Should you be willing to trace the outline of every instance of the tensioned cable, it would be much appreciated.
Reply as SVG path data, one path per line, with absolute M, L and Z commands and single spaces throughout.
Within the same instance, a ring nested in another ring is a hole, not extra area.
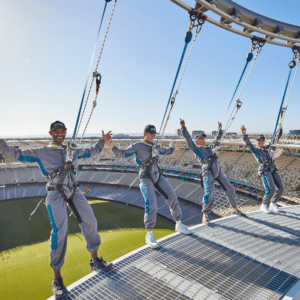
M 234 98 L 241 81 L 243 77 L 249 63 L 252 59 L 253 57 L 253 53 L 250 51 L 248 54 L 247 58 L 246 59 L 246 63 L 243 70 L 237 85 L 230 102 L 226 112 L 228 112 L 229 109 Z
M 161 139 L 165 131 L 167 123 L 169 119 L 171 110 L 172 110 L 178 90 L 180 86 L 184 73 L 194 45 L 196 39 L 198 35 L 202 28 L 202 26 L 207 18 L 207 16 L 195 9 L 190 12 L 190 25 L 185 38 L 185 43 L 178 68 L 176 74 L 171 91 L 163 118 L 160 128 L 159 133 L 157 137 L 157 142 L 159 138 Z M 188 43 L 192 40 L 192 34 L 191 30 L 195 27 L 197 27 L 195 36 L 194 41 L 192 46 L 186 63 L 175 94 L 173 96 L 173 93 L 176 83 L 181 67 Z M 171 107 L 168 116 L 167 120 L 165 124 L 163 132 L 162 133 L 162 129 L 164 122 L 170 103 L 171 103 Z M 197 20 L 197 24 L 195 26 L 195 24 Z
M 167 105 L 163 118 L 160 128 L 159 133 L 159 136 L 164 122 L 164 121 L 169 105 L 170 104 L 173 93 L 176 83 L 181 67 L 186 50 L 187 46 L 190 41 L 192 37 L 192 33 L 189 29 L 189 31 L 187 31 L 185 39 L 185 43 L 184 47 L 177 70 L 173 84 L 170 95 L 168 100 Z
M 300 62 L 300 58 L 298 58 L 298 60 L 294 75 L 293 79 L 289 93 L 287 100 L 286 106 L 284 107 L 283 108 L 282 114 L 280 122 L 282 125 L 285 115 L 289 102 L 291 94 L 294 84 L 295 80 L 298 70 Z
M 274 144 L 277 128 L 281 114 L 283 113 L 282 117 L 284 117 L 285 112 L 283 112 L 283 105 L 285 98 L 287 90 L 289 83 L 292 70 L 296 65 L 294 58 L 298 56 L 293 55 L 293 59 L 289 64 L 290 69 L 287 81 L 284 92 L 280 107 L 278 115 L 276 122 L 274 131 L 272 139 L 271 144 Z M 298 61 L 297 68 L 296 68 L 293 80 L 290 91 L 288 101 L 293 87 L 294 81 L 296 77 L 296 73 L 298 69 L 299 63 L 299 58 Z M 287 104 L 284 110 L 286 111 L 287 107 Z
M 90 74 L 92 64 L 94 57 L 95 52 L 98 41 L 99 36 L 102 25 L 103 20 L 105 13 L 107 5 L 107 2 L 109 2 L 112 0 L 105 0 L 105 3 L 103 11 L 102 16 L 100 23 L 96 40 L 92 56 L 88 72 L 88 74 L 84 89 L 82 98 L 76 123 L 72 138 L 73 140 L 76 138 L 77 134 L 76 135 L 77 127 L 78 123 L 81 112 L 82 107 L 88 82 Z M 80 127 L 80 124 L 79 125 Z
M 104 46 L 107 36 L 110 26 L 111 22 L 114 12 L 117 1 L 118 0 L 115 0 L 115 1 L 111 14 L 107 28 L 104 39 L 102 45 L 101 49 L 97 62 L 94 74 L 97 73 L 97 70 L 100 60 L 103 50 Z M 80 142 L 81 142 L 83 138 L 88 125 L 95 107 L 96 107 L 97 103 L 98 92 L 96 90 L 96 94 L 95 99 L 93 103 L 93 107 L 86 125 L 83 133 L 81 137 Z M 86 101 L 85 108 L 88 101 L 90 93 L 94 80 L 94 78 L 98 76 L 95 76 L 94 76 L 92 81 Z M 83 118 L 83 113 L 82 116 Z
M 175 102 L 176 97 L 178 93 L 185 71 L 190 58 L 191 54 L 193 50 L 194 45 L 198 35 L 200 33 L 201 29 L 201 26 L 200 28 L 196 30 L 195 36 L 187 59 L 180 79 L 176 90 L 171 100 L 171 104 L 169 112 L 165 123 L 162 131 L 160 135 L 159 136 L 159 140 L 161 141 L 166 129 L 168 121 L 169 121 L 171 112 Z
M 262 39 L 257 42 L 256 38 L 257 39 L 260 39 L 255 37 L 252 41 L 252 45 L 249 55 L 248 53 L 248 58 L 251 52 L 252 54 L 254 50 L 257 49 L 257 51 L 255 57 L 253 61 L 250 69 L 245 80 L 240 92 L 237 100 L 236 101 L 236 106 L 234 107 L 224 129 L 222 136 L 220 140 L 220 141 L 225 138 L 225 136 L 231 125 L 236 116 L 238 111 L 241 107 L 242 103 L 240 100 L 241 95 L 245 87 L 247 81 L 255 63 L 258 56 L 261 51 L 263 46 L 265 42 L 266 41 Z M 235 114 L 234 112 L 235 110 Z

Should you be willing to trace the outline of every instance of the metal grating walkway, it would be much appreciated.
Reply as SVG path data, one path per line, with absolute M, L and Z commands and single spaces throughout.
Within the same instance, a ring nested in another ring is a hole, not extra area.
M 193 229 L 194 234 L 190 236 L 185 236 L 181 234 L 174 234 L 160 241 L 160 250 L 154 250 L 144 247 L 116 261 L 114 269 L 107 273 L 101 271 L 95 272 L 69 287 L 71 294 L 66 299 L 226 299 L 238 299 L 242 300 L 253 299 L 280 299 L 300 278 L 300 206 L 283 208 L 282 213 L 269 215 L 258 212 L 248 214 L 247 218 L 237 217 L 231 217 L 217 220 L 212 223 L 211 227 L 200 225 Z

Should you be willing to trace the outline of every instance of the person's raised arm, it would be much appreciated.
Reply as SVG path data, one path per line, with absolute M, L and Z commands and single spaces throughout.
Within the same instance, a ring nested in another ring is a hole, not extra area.
M 180 125 L 182 126 L 181 129 L 182 134 L 186 140 L 188 144 L 188 146 L 190 149 L 191 150 L 195 153 L 195 151 L 194 146 L 195 146 L 189 133 L 186 128 L 185 123 L 185 121 L 181 119 L 180 120 Z
M 173 153 L 174 152 L 178 151 L 182 149 L 182 147 L 179 143 L 175 143 L 175 145 L 176 146 L 167 148 L 159 147 L 159 154 L 162 155 L 169 155 Z
M 8 146 L 4 139 L 0 139 L 0 154 L 7 160 L 17 160 L 21 162 L 36 162 L 38 159 L 38 153 L 35 149 L 31 149 L 25 150 L 17 149 L 11 146 Z
M 102 136 L 96 144 L 95 146 L 85 149 L 77 149 L 76 152 L 77 150 L 78 159 L 92 157 L 98 154 L 103 150 L 105 143 L 105 141 L 108 141 L 112 134 L 110 130 L 106 135 L 102 130 Z
M 261 162 L 261 159 L 257 151 L 256 150 L 256 149 L 251 142 L 250 139 L 246 133 L 246 129 L 244 125 L 242 125 L 241 128 L 240 128 L 243 135 L 243 139 L 246 145 L 247 146 L 249 147 L 251 151 L 259 162 Z
M 220 122 L 218 122 L 218 132 L 216 138 L 212 141 L 211 146 L 211 148 L 214 148 L 221 143 L 218 142 L 221 140 L 223 133 L 222 127 L 222 123 Z
M 280 124 L 279 123 L 278 128 L 276 132 L 274 141 L 274 145 L 276 145 L 281 137 L 283 132 L 282 125 Z
M 106 144 L 112 151 L 116 157 L 121 158 L 126 158 L 131 156 L 136 152 L 135 145 L 136 144 L 131 145 L 124 149 L 120 149 L 116 146 L 114 144 L 111 136 L 106 136 L 104 139 Z

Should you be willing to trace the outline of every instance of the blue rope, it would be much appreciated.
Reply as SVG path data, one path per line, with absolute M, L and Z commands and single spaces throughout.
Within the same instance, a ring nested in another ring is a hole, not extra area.
M 112 0 L 105 0 L 105 3 L 101 20 L 95 44 L 93 52 L 92 57 L 89 68 L 88 75 L 85 85 L 83 93 L 77 119 L 75 126 L 75 127 L 72 138 L 74 140 L 75 138 L 78 125 L 80 117 L 83 104 L 85 96 L 87 86 L 90 74 L 92 64 L 94 57 L 95 52 L 101 28 L 103 20 L 107 5 L 107 3 L 111 1 Z
M 277 120 L 275 125 L 275 129 L 273 135 L 271 144 L 273 144 L 275 140 L 275 135 L 276 133 L 279 120 L 282 109 L 282 108 L 286 94 L 290 78 L 292 69 L 293 69 L 296 64 L 292 64 L 294 65 L 290 65 L 290 70 L 287 81 L 283 96 L 281 103 L 281 104 L 278 115 Z
M 185 41 L 185 45 L 183 51 L 177 71 L 173 85 L 171 91 L 167 105 L 162 122 L 160 127 L 159 134 L 160 136 L 161 131 L 164 121 L 168 108 L 169 105 L 172 97 L 175 85 L 178 77 L 179 71 L 180 71 L 183 60 L 183 58 L 184 58 L 188 43 L 191 41 L 192 37 L 192 32 L 190 31 L 189 30 L 186 34 Z
M 227 113 L 229 109 L 234 98 L 238 88 L 243 77 L 246 69 L 248 65 L 248 63 L 252 60 L 253 56 L 254 55 L 250 52 L 247 57 L 246 59 L 246 63 L 243 70 L 237 85 L 231 100 L 227 110 Z

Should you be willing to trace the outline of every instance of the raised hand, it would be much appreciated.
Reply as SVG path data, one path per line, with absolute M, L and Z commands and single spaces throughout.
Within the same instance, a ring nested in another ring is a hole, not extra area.
M 182 145 L 177 142 L 176 141 L 174 148 L 174 150 L 175 152 L 181 150 L 183 148 Z
M 180 120 L 180 124 L 183 128 L 185 125 L 185 121 L 181 119 Z
M 241 129 L 242 134 L 245 135 L 246 133 L 246 129 L 244 125 L 242 125 L 240 129 Z
M 102 137 L 104 142 L 106 143 L 110 141 L 111 139 L 112 141 L 112 135 L 110 130 L 107 134 L 104 134 L 104 131 L 102 131 Z
M 218 122 L 218 129 L 222 129 L 222 123 L 220 122 Z

